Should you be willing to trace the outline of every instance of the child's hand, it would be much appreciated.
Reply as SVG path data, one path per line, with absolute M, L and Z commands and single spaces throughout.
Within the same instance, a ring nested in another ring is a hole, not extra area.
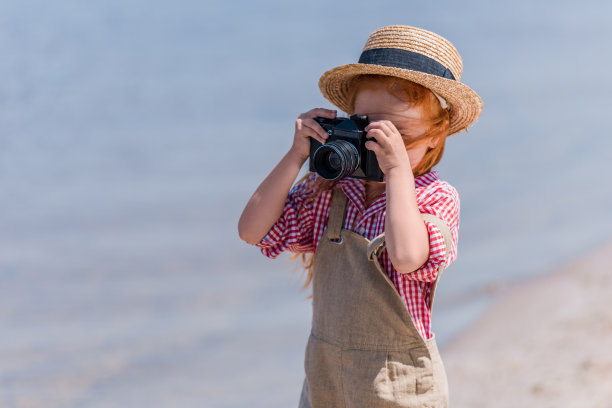
M 373 121 L 365 128 L 368 137 L 377 141 L 371 140 L 365 143 L 365 147 L 375 153 L 380 167 L 383 173 L 387 174 L 391 169 L 404 166 L 410 169 L 411 165 L 409 159 L 402 137 L 393 123 L 387 120 Z
M 336 111 L 322 108 L 316 108 L 300 115 L 296 121 L 295 126 L 295 133 L 292 147 L 290 151 L 299 157 L 303 162 L 309 157 L 310 151 L 310 136 L 321 143 L 324 143 L 329 136 L 316 120 L 312 119 L 317 116 L 332 119 L 336 118 Z

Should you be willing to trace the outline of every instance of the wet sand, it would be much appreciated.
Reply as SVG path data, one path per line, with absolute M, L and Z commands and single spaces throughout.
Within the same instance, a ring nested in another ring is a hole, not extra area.
M 442 351 L 450 386 L 450 404 L 453 408 L 502 407 L 584 407 L 595 408 L 612 407 L 612 268 L 609 262 L 612 251 L 612 242 L 558 270 L 508 291 L 471 329 L 446 346 Z

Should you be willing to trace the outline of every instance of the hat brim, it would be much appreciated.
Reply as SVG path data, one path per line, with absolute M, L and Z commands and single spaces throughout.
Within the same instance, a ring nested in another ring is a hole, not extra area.
M 449 136 L 465 130 L 477 120 L 482 111 L 482 100 L 472 89 L 458 81 L 416 71 L 399 68 L 370 64 L 354 63 L 337 67 L 327 71 L 322 75 L 319 81 L 319 87 L 325 98 L 346 113 L 353 114 L 353 107 L 348 99 L 351 83 L 357 76 L 365 74 L 376 74 L 402 78 L 419 84 L 433 91 L 445 99 L 450 107 Z

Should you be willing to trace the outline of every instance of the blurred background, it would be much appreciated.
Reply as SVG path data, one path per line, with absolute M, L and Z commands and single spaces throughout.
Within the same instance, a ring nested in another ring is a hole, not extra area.
M 444 35 L 459 49 L 464 61 L 463 80 L 484 99 L 484 113 L 470 131 L 450 138 L 438 172 L 459 190 L 462 199 L 459 256 L 440 283 L 433 326 L 442 347 L 474 322 L 505 288 L 544 273 L 611 240 L 612 137 L 609 129 L 612 57 L 609 50 L 611 3 L 603 1 L 436 2 L 390 1 L 289 2 L 120 0 L 92 1 L 3 0 L 0 7 L 0 407 L 296 407 L 303 378 L 303 353 L 310 327 L 311 309 L 297 266 L 285 257 L 271 261 L 237 238 L 237 219 L 250 194 L 290 146 L 296 116 L 314 107 L 331 107 L 316 87 L 319 76 L 329 68 L 356 61 L 369 34 L 381 25 L 410 24 Z

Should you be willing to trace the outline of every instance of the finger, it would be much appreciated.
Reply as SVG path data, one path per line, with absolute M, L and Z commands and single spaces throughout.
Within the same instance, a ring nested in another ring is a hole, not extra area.
M 336 115 L 337 111 L 323 108 L 314 108 L 306 113 L 306 116 L 310 118 L 315 117 L 322 117 L 332 119 L 336 118 Z
M 316 140 L 323 144 L 325 143 L 325 139 L 320 135 L 313 129 L 305 124 L 305 119 L 297 119 L 295 129 L 296 127 L 296 132 L 299 136 L 304 137 L 311 137 Z
M 395 126 L 392 122 L 387 120 L 384 120 L 380 122 L 380 123 L 383 129 L 387 130 L 384 132 L 388 135 L 399 134 L 399 132 Z
M 381 140 L 390 136 L 387 133 L 388 131 L 381 122 L 371 122 L 365 129 L 367 133 L 367 137 L 370 138 L 375 138 L 379 141 L 383 141 Z
M 379 129 L 380 130 L 388 137 L 389 137 L 395 133 L 399 133 L 393 124 L 389 121 L 382 120 L 380 121 L 371 122 L 365 129 L 367 131 L 375 129 Z
M 374 152 L 377 157 L 378 155 L 382 149 L 382 147 L 377 143 L 373 141 L 367 141 L 364 146 L 367 147 L 365 148 Z
M 382 147 L 387 146 L 388 144 L 388 137 L 384 132 L 383 130 L 375 128 L 368 131 L 367 136 L 369 139 L 373 139 Z
M 303 119 L 302 122 L 303 124 L 311 129 L 317 133 L 324 140 L 326 140 L 329 136 L 328 134 L 323 128 L 316 120 L 312 119 Z

